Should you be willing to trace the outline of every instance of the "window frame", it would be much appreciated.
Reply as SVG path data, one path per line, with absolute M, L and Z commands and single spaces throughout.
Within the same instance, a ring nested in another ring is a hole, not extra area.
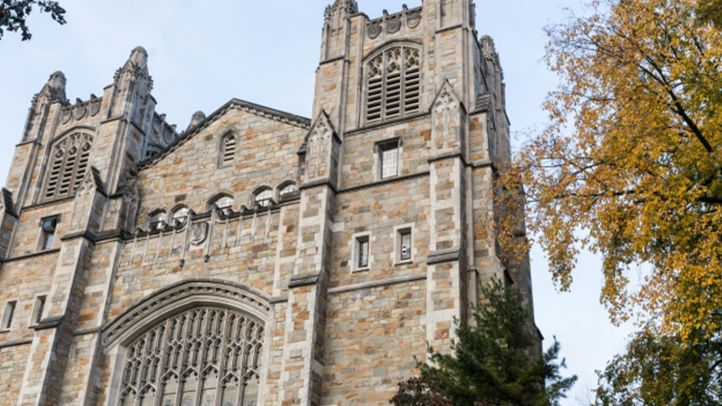
M 187 221 L 187 216 L 190 209 L 186 204 L 182 204 L 177 206 L 176 206 L 171 210 L 169 219 L 170 223 L 169 224 L 173 227 L 177 227 L 185 225 Z M 176 219 L 176 215 L 185 209 L 185 212 L 181 219 Z
M 42 320 L 42 315 L 47 305 L 47 295 L 43 295 L 36 296 L 31 315 L 31 319 L 29 325 L 30 326 L 35 326 L 40 324 Z
M 68 134 L 55 140 L 48 149 L 49 154 L 47 159 L 46 170 L 42 184 L 40 198 L 41 203 L 72 197 L 91 166 L 90 159 L 93 149 L 94 139 L 92 135 L 81 131 Z M 77 149 L 74 155 L 68 154 L 71 149 Z M 63 193 L 63 183 L 68 183 Z M 51 183 L 53 187 L 50 193 Z M 62 156 L 57 155 L 62 152 Z M 72 156 L 72 162 L 69 161 Z
M 372 240 L 372 236 L 370 232 L 359 233 L 353 234 L 351 241 L 352 246 L 351 265 L 351 273 L 365 272 L 370 270 L 373 259 L 371 247 Z M 361 250 L 365 242 L 367 249 L 367 260 L 365 266 L 362 266 L 360 261 L 362 257 Z
M 221 193 L 216 195 L 208 201 L 206 209 L 207 211 L 211 211 L 214 205 L 220 210 L 224 212 L 226 215 L 233 211 L 233 207 L 235 204 L 235 198 L 231 195 L 227 193 Z M 230 199 L 231 204 L 227 206 L 220 206 L 216 203 L 225 198 Z
M 288 199 L 297 194 L 299 191 L 297 183 L 294 181 L 287 181 L 278 186 L 278 201 Z M 292 191 L 283 193 L 283 191 L 289 187 L 293 187 Z
M 362 120 L 365 125 L 371 125 L 405 118 L 422 112 L 421 105 L 421 96 L 423 92 L 423 46 L 417 43 L 399 42 L 393 42 L 370 54 L 363 63 L 363 94 L 364 98 Z M 389 75 L 387 55 L 399 48 L 401 62 L 399 66 L 399 114 L 389 117 L 387 116 Z M 371 90 L 372 80 L 380 80 L 379 106 L 378 118 L 370 118 Z M 408 74 L 407 62 L 413 58 L 407 58 L 407 52 L 415 52 L 416 62 L 416 73 Z M 371 77 L 371 72 L 375 69 L 381 72 L 380 77 Z M 413 99 L 409 99 L 408 93 L 416 94 Z M 413 90 L 416 86 L 415 92 L 409 92 L 409 89 Z M 381 57 L 380 65 L 376 62 Z
M 256 207 L 259 206 L 263 208 L 268 208 L 275 204 L 273 190 L 270 186 L 265 186 L 255 190 L 253 194 L 253 198 L 252 207 Z M 259 199 L 260 194 L 261 195 L 265 193 L 269 193 L 268 198 Z
M 415 238 L 415 228 L 414 224 L 405 224 L 394 227 L 394 265 L 398 266 L 399 265 L 409 264 L 414 262 L 415 252 L 414 246 Z M 403 258 L 402 253 L 402 236 L 406 234 L 410 235 L 410 253 L 408 258 Z
M 148 214 L 148 229 L 150 232 L 157 231 L 162 231 L 168 224 L 167 219 L 168 221 L 168 213 L 163 209 L 157 209 Z M 161 216 L 159 220 L 153 220 L 157 216 Z
M 375 179 L 378 181 L 400 177 L 402 167 L 401 166 L 402 162 L 401 157 L 403 151 L 401 138 L 398 137 L 381 141 L 375 143 L 374 148 L 374 152 L 376 164 L 376 172 Z M 384 153 L 391 150 L 396 150 L 396 172 L 394 175 L 384 176 Z
M 2 324 L 0 324 L 0 333 L 7 332 L 11 331 L 13 325 L 17 318 L 17 310 L 18 300 L 9 300 L 5 302 L 5 305 L 2 318 Z
M 40 230 L 40 234 L 38 242 L 38 247 L 37 251 L 40 252 L 48 251 L 53 249 L 53 245 L 55 242 L 55 237 L 57 233 L 57 228 L 60 221 L 60 215 L 54 215 L 41 218 L 39 225 Z M 45 224 L 48 222 L 52 222 L 52 225 Z
M 233 131 L 226 131 L 221 135 L 219 143 L 218 154 L 218 167 L 221 168 L 231 167 L 235 165 L 239 142 L 237 134 Z M 232 154 L 229 160 L 228 147 L 228 142 L 229 138 L 233 140 L 233 147 Z

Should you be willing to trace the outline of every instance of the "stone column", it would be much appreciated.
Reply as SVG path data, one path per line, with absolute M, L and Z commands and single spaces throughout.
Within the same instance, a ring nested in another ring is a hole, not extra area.
M 36 405 L 59 404 L 62 391 L 63 378 L 68 364 L 71 347 L 86 283 L 86 275 L 94 246 L 93 239 L 98 230 L 106 198 L 100 183 L 98 171 L 92 166 L 76 191 L 71 218 L 64 220 L 70 223 L 68 235 L 61 237 L 62 243 L 45 311 L 43 312 L 40 323 L 33 327 L 36 331 L 31 348 L 30 361 L 26 368 L 18 405 Z
M 455 335 L 453 321 L 454 317 L 465 320 L 468 306 L 466 222 L 467 176 L 465 157 L 466 112 L 459 98 L 455 95 L 449 82 L 445 82 L 432 105 L 432 148 L 430 161 L 430 243 L 428 259 L 427 292 L 427 340 L 437 350 L 448 350 Z
M 338 157 L 341 141 L 335 132 L 327 115 L 322 111 L 313 126 L 300 153 L 302 164 L 301 202 L 294 276 L 289 284 L 289 298 L 286 317 L 279 405 L 305 405 L 320 406 L 323 375 L 325 330 L 330 263 L 333 212 L 335 203 Z

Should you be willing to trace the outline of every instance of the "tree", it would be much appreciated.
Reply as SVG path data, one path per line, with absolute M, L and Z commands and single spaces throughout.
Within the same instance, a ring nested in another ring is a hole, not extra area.
M 661 335 L 654 331 L 645 329 L 635 335 L 628 345 L 627 352 L 614 358 L 607 366 L 604 372 L 598 372 L 600 385 L 597 391 L 596 406 L 652 406 L 656 405 L 675 406 L 697 406 L 718 405 L 722 403 L 722 339 L 719 332 L 710 335 L 697 332 L 696 336 L 684 342 L 679 334 L 671 335 Z
M 26 24 L 26 20 L 28 16 L 33 10 L 33 6 L 37 6 L 41 12 L 50 13 L 53 20 L 62 25 L 66 23 L 65 16 L 65 10 L 61 7 L 57 1 L 45 0 L 0 0 L 0 40 L 6 31 L 13 32 L 21 31 L 23 41 L 30 40 L 32 36 Z
M 560 369 L 565 367 L 565 359 L 556 364 L 561 347 L 557 341 L 543 355 L 531 356 L 539 342 L 538 332 L 529 322 L 530 311 L 521 305 L 511 292 L 496 280 L 490 286 L 481 287 L 486 302 L 473 310 L 474 323 L 470 324 L 465 321 L 456 321 L 458 338 L 453 345 L 453 354 L 445 354 L 429 349 L 429 363 L 419 363 L 420 376 L 400 383 L 398 393 L 390 402 L 398 406 L 464 406 L 493 405 L 526 406 L 542 406 L 557 405 L 576 380 L 576 376 L 565 378 L 560 377 Z
M 720 319 L 711 316 L 722 307 L 722 31 L 710 21 L 700 20 L 697 0 L 593 0 L 583 18 L 569 12 L 565 22 L 548 27 L 547 64 L 562 79 L 558 90 L 549 94 L 544 106 L 551 120 L 541 133 L 522 148 L 511 168 L 505 169 L 501 181 L 511 202 L 523 196 L 528 212 L 528 228 L 546 252 L 552 274 L 562 290 L 569 289 L 579 250 L 585 248 L 603 256 L 604 287 L 600 296 L 615 323 L 637 316 L 638 320 L 655 320 L 667 335 L 681 331 L 683 340 L 699 331 L 720 331 Z M 630 290 L 628 273 L 633 265 L 642 263 L 652 264 L 652 271 L 643 275 L 640 286 Z

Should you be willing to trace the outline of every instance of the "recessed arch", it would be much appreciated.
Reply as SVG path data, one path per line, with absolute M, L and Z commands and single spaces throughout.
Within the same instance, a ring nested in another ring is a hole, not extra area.
M 237 132 L 231 129 L 221 133 L 222 134 L 219 138 L 219 152 L 218 165 L 219 167 L 232 166 L 235 161 L 239 139 Z
M 256 207 L 258 205 L 262 207 L 268 207 L 273 204 L 273 200 L 274 196 L 273 191 L 275 190 L 269 185 L 263 185 L 258 187 L 254 190 L 253 195 L 252 207 Z
M 78 127 L 68 131 L 62 136 L 56 138 L 48 149 L 47 165 L 48 169 L 43 182 L 41 201 L 47 201 L 72 196 L 84 177 L 90 166 L 90 156 L 94 140 L 91 131 L 86 131 L 84 127 Z
M 221 192 L 215 194 L 207 201 L 206 210 L 209 211 L 211 210 L 213 205 L 215 205 L 221 209 L 231 209 L 235 203 L 233 195 L 229 193 L 225 192 Z

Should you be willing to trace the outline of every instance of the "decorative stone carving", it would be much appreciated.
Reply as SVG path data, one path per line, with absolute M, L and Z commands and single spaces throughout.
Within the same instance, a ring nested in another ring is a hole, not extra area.
M 334 13 L 353 14 L 358 12 L 358 5 L 356 0 L 336 0 L 333 5 L 326 6 L 325 14 L 325 18 L 328 20 L 332 18 Z
M 77 104 L 73 110 L 73 115 L 75 119 L 75 120 L 79 120 L 85 117 L 86 114 L 88 109 L 86 104 Z
M 66 85 L 66 79 L 63 73 L 59 71 L 57 71 L 50 76 L 48 81 L 41 91 L 33 97 L 32 102 L 34 104 L 40 102 L 49 102 L 58 101 L 64 104 L 68 104 L 65 91 Z
M 122 191 L 123 199 L 123 209 L 125 216 L 123 228 L 129 232 L 135 229 L 136 218 L 140 197 L 138 189 L 137 180 L 134 178 L 127 182 Z
M 102 99 L 95 99 L 90 101 L 90 102 L 89 110 L 90 116 L 94 116 L 98 114 L 100 110 L 101 106 Z
M 198 111 L 193 114 L 190 124 L 186 130 L 187 131 L 195 127 L 206 119 L 206 114 L 202 111 Z
M 76 198 L 95 192 L 98 188 L 95 170 L 91 167 L 91 170 L 86 172 L 86 173 L 75 192 Z
M 212 302 L 244 310 L 260 320 L 265 320 L 270 310 L 270 297 L 263 293 L 243 285 L 204 279 L 190 279 L 164 289 L 144 299 L 139 303 L 129 309 L 104 329 L 103 340 L 104 345 L 111 346 L 134 332 L 144 328 L 139 323 L 145 319 L 164 311 L 172 313 L 172 309 L 194 300 L 194 298 L 203 298 L 205 303 Z
M 413 29 L 414 28 L 418 27 L 422 19 L 422 13 L 421 9 L 417 9 L 410 12 L 407 16 L 407 23 L 408 27 Z
M 381 21 L 375 21 L 377 22 L 372 22 L 368 24 L 368 34 L 370 39 L 374 39 L 378 37 L 381 33 L 383 29 Z
M 153 131 L 156 133 L 160 133 L 162 128 L 162 123 L 160 117 L 156 115 L 155 114 L 153 120 L 152 125 Z
M 387 21 L 386 22 L 386 29 L 387 33 L 391 34 L 395 33 L 399 31 L 402 25 L 401 19 L 401 15 L 394 15 L 396 16 L 389 17 Z
M 192 224 L 190 230 L 189 229 L 190 235 L 190 240 L 191 244 L 195 245 L 199 245 L 205 242 L 208 234 L 208 222 L 198 223 Z
M 62 124 L 66 124 L 70 121 L 73 116 L 73 109 L 71 108 L 63 108 L 61 112 L 61 120 Z
M 460 145 L 460 141 L 459 137 L 461 129 L 461 123 L 460 100 L 456 96 L 450 83 L 446 81 L 437 96 L 433 106 L 433 116 L 434 148 L 439 149 L 455 148 Z
M 306 177 L 307 181 L 328 175 L 327 170 L 334 131 L 326 114 L 322 112 L 317 119 L 307 139 L 307 150 Z
M 167 144 L 168 144 L 172 143 L 175 138 L 175 134 L 171 128 L 167 126 L 166 126 L 164 130 L 163 131 L 163 141 Z

